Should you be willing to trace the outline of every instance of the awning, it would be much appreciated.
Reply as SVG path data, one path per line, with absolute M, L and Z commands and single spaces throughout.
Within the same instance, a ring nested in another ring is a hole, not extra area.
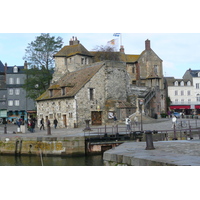
M 169 107 L 171 108 L 169 109 L 191 109 L 190 106 L 191 105 L 174 105 Z
M 195 109 L 200 109 L 200 105 L 195 105 Z

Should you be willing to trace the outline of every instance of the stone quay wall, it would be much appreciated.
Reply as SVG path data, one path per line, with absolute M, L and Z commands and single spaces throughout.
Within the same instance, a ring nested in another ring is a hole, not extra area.
M 84 137 L 16 137 L 9 137 L 4 136 L 0 137 L 0 154 L 31 155 L 39 155 L 41 154 L 47 156 L 66 156 L 81 155 L 85 155 L 85 141 Z

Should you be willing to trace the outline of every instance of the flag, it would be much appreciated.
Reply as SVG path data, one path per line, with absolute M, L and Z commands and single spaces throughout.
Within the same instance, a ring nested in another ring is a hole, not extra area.
M 113 39 L 109 41 L 106 43 L 110 45 L 115 45 L 116 43 L 115 39 Z
M 114 33 L 113 36 L 118 37 L 120 36 L 120 33 Z

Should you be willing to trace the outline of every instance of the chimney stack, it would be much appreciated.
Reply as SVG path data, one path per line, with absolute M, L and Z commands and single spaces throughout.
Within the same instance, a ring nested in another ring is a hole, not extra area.
M 150 44 L 150 40 L 147 39 L 145 42 L 145 50 L 151 50 Z
M 24 69 L 27 69 L 27 61 L 25 61 L 24 64 Z
M 120 52 L 123 53 L 124 53 L 124 46 L 122 44 L 120 47 Z
M 79 44 L 79 40 L 76 39 L 78 38 L 73 36 L 70 40 L 69 43 L 69 45 L 75 45 Z

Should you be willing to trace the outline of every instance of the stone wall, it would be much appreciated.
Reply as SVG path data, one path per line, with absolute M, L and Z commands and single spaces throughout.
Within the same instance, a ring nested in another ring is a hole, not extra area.
M 80 155 L 84 155 L 85 153 L 85 138 L 83 137 L 16 137 L 8 137 L 4 136 L 0 138 L 0 154 L 12 154 L 33 155 L 40 155 L 40 153 L 43 155 L 56 155 L 65 156 Z

